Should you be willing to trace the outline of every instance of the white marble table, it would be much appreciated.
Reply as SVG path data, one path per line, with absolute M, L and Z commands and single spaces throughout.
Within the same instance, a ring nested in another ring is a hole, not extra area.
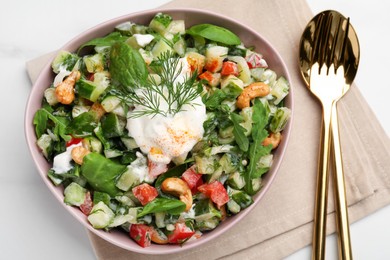
M 52 196 L 36 173 L 35 167 L 27 150 L 24 138 L 23 119 L 25 105 L 31 86 L 25 70 L 25 62 L 60 47 L 70 39 L 90 27 L 114 17 L 132 12 L 159 6 L 170 0 L 126 1 L 114 1 L 94 0 L 72 1 L 58 0 L 54 1 L 36 0 L 32 1 L 14 0 L 1 5 L 0 12 L 0 67 L 2 98 L 0 105 L 2 113 L 1 133 L 2 143 L 0 150 L 1 157 L 0 184 L 1 225 L 0 238 L 0 259 L 85 259 L 96 259 L 83 226 L 75 221 Z M 390 39 L 386 25 L 390 25 L 390 2 L 377 0 L 365 1 L 330 0 L 326 1 L 307 0 L 315 13 L 325 9 L 336 9 L 349 16 L 360 38 L 362 50 L 361 63 L 356 81 L 360 89 L 388 133 L 390 132 L 390 118 L 387 113 L 389 109 L 385 107 L 390 90 L 390 85 L 387 81 Z M 355 259 L 390 259 L 390 205 L 352 225 L 351 230 Z M 335 236 L 328 236 L 328 257 L 333 260 L 336 255 Z M 291 255 L 288 259 L 310 259 L 310 246 Z

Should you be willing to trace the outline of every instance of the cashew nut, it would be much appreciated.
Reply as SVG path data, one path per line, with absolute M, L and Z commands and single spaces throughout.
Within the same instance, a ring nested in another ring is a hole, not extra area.
M 162 183 L 161 187 L 162 191 L 180 198 L 179 199 L 186 204 L 186 209 L 184 210 L 188 212 L 191 208 L 193 202 L 192 193 L 186 182 L 179 178 L 171 177 L 166 179 L 162 182 Z
M 82 165 L 83 161 L 83 159 L 86 155 L 90 153 L 90 151 L 86 148 L 82 146 L 76 146 L 78 147 L 74 147 L 71 152 L 71 156 L 72 158 L 77 164 Z
M 255 82 L 244 88 L 240 95 L 237 99 L 236 106 L 241 109 L 245 108 L 250 106 L 250 101 L 254 98 L 267 96 L 270 92 L 270 87 L 266 84 L 262 82 Z
M 152 228 L 151 237 L 151 241 L 158 244 L 167 244 L 169 242 L 167 236 L 161 231 L 154 228 Z
M 81 75 L 82 74 L 78 71 L 72 71 L 68 77 L 62 82 L 56 86 L 55 93 L 57 99 L 60 103 L 64 104 L 68 104 L 72 103 L 75 97 L 74 90 L 75 83 L 80 79 Z
M 275 149 L 280 144 L 282 137 L 281 133 L 279 132 L 277 133 L 270 133 L 270 135 L 266 138 L 264 140 L 262 144 L 265 146 L 272 145 L 272 149 Z

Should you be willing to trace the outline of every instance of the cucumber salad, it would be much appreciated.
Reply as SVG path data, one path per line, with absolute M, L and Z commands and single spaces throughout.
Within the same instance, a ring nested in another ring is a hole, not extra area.
M 93 227 L 107 231 L 116 228 L 123 230 L 143 248 L 153 244 L 180 244 L 200 237 L 205 233 L 215 228 L 228 217 L 237 214 L 253 203 L 253 196 L 262 188 L 261 177 L 272 167 L 273 153 L 283 138 L 283 130 L 291 114 L 290 109 L 284 106 L 284 98 L 289 94 L 289 84 L 283 75 L 277 75 L 268 65 L 260 50 L 245 46 L 238 36 L 228 29 L 210 24 L 200 24 L 187 28 L 184 20 L 175 20 L 167 14 L 157 13 L 147 26 L 128 22 L 119 25 L 108 35 L 88 41 L 75 52 L 60 51 L 51 64 L 55 77 L 52 84 L 45 90 L 41 108 L 36 112 L 33 123 L 37 137 L 37 144 L 43 155 L 52 165 L 47 174 L 53 184 L 64 188 L 64 204 L 79 208 Z

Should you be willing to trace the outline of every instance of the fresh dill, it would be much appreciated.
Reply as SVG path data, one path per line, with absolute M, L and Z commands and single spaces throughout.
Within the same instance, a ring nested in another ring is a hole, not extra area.
M 191 102 L 199 96 L 202 90 L 202 86 L 197 80 L 197 73 L 196 71 L 188 75 L 184 75 L 184 79 L 180 79 L 183 68 L 180 57 L 174 55 L 170 52 L 165 52 L 156 60 L 151 63 L 149 67 L 152 73 L 148 76 L 146 80 L 135 81 L 134 86 L 123 88 L 116 95 L 126 102 L 129 105 L 138 106 L 138 109 L 134 110 L 130 113 L 130 117 L 135 118 L 145 116 L 154 116 L 158 114 L 166 117 L 173 116 L 177 113 L 183 110 L 183 106 L 187 104 L 196 105 Z M 153 74 L 157 75 L 155 78 Z

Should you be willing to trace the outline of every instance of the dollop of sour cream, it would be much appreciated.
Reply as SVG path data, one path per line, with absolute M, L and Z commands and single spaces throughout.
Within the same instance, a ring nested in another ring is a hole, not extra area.
M 74 167 L 71 163 L 72 159 L 71 154 L 71 152 L 75 147 L 83 145 L 80 143 L 72 145 L 71 145 L 65 149 L 67 150 L 55 156 L 53 160 L 53 164 L 52 168 L 56 174 L 62 174 L 67 172 L 73 168 Z
M 204 133 L 203 124 L 206 119 L 206 108 L 200 96 L 189 103 L 184 105 L 180 111 L 174 115 L 165 116 L 160 114 L 152 115 L 147 115 L 139 117 L 132 117 L 131 114 L 140 110 L 144 110 L 144 106 L 140 105 L 136 106 L 134 110 L 129 112 L 127 123 L 127 128 L 129 132 L 129 136 L 133 138 L 144 154 L 147 154 L 149 159 L 156 163 L 167 164 L 173 159 L 185 157 L 198 141 L 202 139 Z M 176 83 L 184 80 L 191 70 L 185 58 L 180 60 L 182 69 L 180 76 L 176 79 Z M 161 110 L 168 106 L 161 96 L 156 96 L 159 98 Z

